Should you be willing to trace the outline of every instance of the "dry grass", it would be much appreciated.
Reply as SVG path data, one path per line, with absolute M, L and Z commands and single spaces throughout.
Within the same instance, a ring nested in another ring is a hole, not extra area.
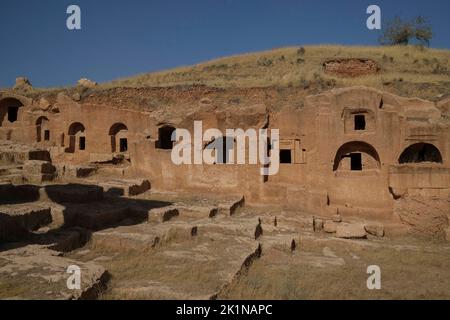
M 191 292 L 193 296 L 203 296 L 207 297 L 207 290 L 205 293 L 205 287 L 209 287 L 217 282 L 217 278 L 216 271 L 218 266 L 213 263 L 206 264 L 199 268 L 197 264 L 193 263 L 191 259 L 172 259 L 155 251 L 155 252 L 122 254 L 104 265 L 108 268 L 113 275 L 113 279 L 111 283 L 111 288 L 103 295 L 102 299 L 163 299 L 168 297 L 165 293 L 158 290 L 133 291 L 128 289 L 133 287 L 133 282 L 136 288 L 140 287 L 145 288 L 149 282 L 158 282 L 169 289 L 175 297 L 183 292 Z M 180 272 L 175 271 L 180 268 Z M 180 295 L 180 298 L 185 296 Z
M 246 87 L 303 85 L 308 82 L 317 81 L 319 77 L 324 81 L 336 81 L 336 86 L 363 85 L 380 88 L 387 82 L 400 81 L 415 83 L 426 83 L 433 84 L 450 81 L 450 51 L 424 48 L 413 46 L 371 47 L 349 47 L 328 45 L 304 47 L 304 52 L 297 47 L 284 48 L 261 52 L 222 58 L 192 66 L 178 68 L 166 71 L 139 75 L 135 77 L 117 80 L 104 85 L 105 87 L 126 86 L 167 86 L 201 84 L 216 87 Z M 321 63 L 330 58 L 367 58 L 375 60 L 381 67 L 382 71 L 379 75 L 368 76 L 352 79 L 345 79 L 324 75 Z
M 285 253 L 284 258 L 277 256 L 278 260 L 283 259 L 283 264 L 274 265 L 272 257 L 266 255 L 252 265 L 247 276 L 243 277 L 231 285 L 219 298 L 226 299 L 450 299 L 450 258 L 448 244 L 419 242 L 415 241 L 414 248 L 386 246 L 373 247 L 348 244 L 344 245 L 340 242 L 330 242 L 324 243 L 308 240 L 300 240 L 301 245 L 297 252 L 293 255 Z M 307 257 L 301 253 L 322 255 L 322 251 L 325 246 L 332 249 L 335 254 L 345 260 L 345 266 L 335 266 L 317 267 L 300 262 Z M 366 286 L 367 277 L 366 270 L 368 265 L 378 265 L 381 269 L 382 290 L 368 290 Z M 402 241 L 411 243 L 411 239 Z
M 448 243 L 438 241 L 413 238 L 376 241 L 347 242 L 319 237 L 319 238 L 298 238 L 296 251 L 293 255 L 286 247 L 263 250 L 263 256 L 258 260 L 254 261 L 249 270 L 219 294 L 219 299 L 390 299 L 450 299 L 450 248 Z M 112 257 L 100 262 L 113 276 L 107 292 L 103 295 L 102 299 L 184 299 L 188 297 L 206 297 L 213 290 L 219 290 L 217 274 L 221 260 L 210 260 L 200 265 L 188 257 L 174 257 L 165 253 L 174 249 L 179 252 L 192 250 L 192 241 L 177 242 L 172 247 L 159 250 L 137 251 L 131 250 L 127 251 L 107 250 L 100 248 L 93 248 L 82 260 L 89 260 L 102 256 Z M 381 267 L 382 290 L 368 290 L 366 286 L 367 275 L 366 270 L 368 265 L 377 265 Z M 324 257 L 323 250 L 327 246 L 337 257 L 345 261 L 345 265 L 334 265 L 328 264 L 318 267 L 311 262 L 316 258 L 320 259 Z M 151 286 L 156 282 L 156 287 Z
M 33 275 L 33 273 L 42 274 L 42 269 L 36 267 L 27 270 L 27 274 L 22 274 L 12 275 L 2 274 L 0 280 L 0 300 L 5 299 L 49 299 L 57 295 L 61 288 L 65 288 L 65 280 L 61 280 L 56 282 L 49 281 L 45 281 L 38 277 L 28 276 L 26 275 Z M 17 280 L 21 277 L 21 281 Z M 51 294 L 47 294 L 50 290 Z
M 202 85 L 218 88 L 274 88 L 278 90 L 288 89 L 288 91 L 303 92 L 307 95 L 316 94 L 329 89 L 360 85 L 384 90 L 401 96 L 416 97 L 435 101 L 440 100 L 450 95 L 450 50 L 433 49 L 416 46 L 380 46 L 374 47 L 360 46 L 320 45 L 318 46 L 290 47 L 221 58 L 191 66 L 181 67 L 159 72 L 147 73 L 102 84 L 92 89 L 84 89 L 80 87 L 52 88 L 37 88 L 23 94 L 35 98 L 43 96 L 56 98 L 57 92 L 64 92 L 70 95 L 77 92 L 83 97 L 96 93 L 106 92 L 110 89 L 126 87 L 131 88 L 170 87 L 183 88 L 195 85 Z M 324 74 L 323 64 L 326 60 L 337 58 L 365 58 L 375 60 L 381 69 L 378 74 L 352 78 L 347 78 Z M 157 101 L 158 107 L 165 101 Z
M 219 290 L 223 282 L 218 275 L 218 270 L 221 270 L 222 260 L 206 257 L 203 263 L 192 257 L 196 254 L 192 247 L 202 239 L 185 241 L 174 239 L 175 243 L 159 249 L 137 250 L 130 249 L 124 250 L 119 250 L 111 248 L 90 246 L 90 253 L 81 257 L 77 256 L 77 251 L 69 255 L 81 260 L 88 261 L 100 257 L 108 257 L 99 263 L 105 267 L 112 276 L 108 289 L 101 298 L 106 300 L 113 299 L 166 299 L 207 298 Z M 226 249 L 224 243 L 213 242 L 214 250 L 222 251 Z

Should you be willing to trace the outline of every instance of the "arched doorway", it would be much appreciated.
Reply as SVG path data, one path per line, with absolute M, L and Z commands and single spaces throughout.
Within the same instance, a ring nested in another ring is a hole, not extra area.
M 22 102 L 17 99 L 13 98 L 5 98 L 0 101 L 0 125 L 1 127 L 6 119 L 9 123 L 13 123 L 19 120 L 19 109 L 23 106 Z
M 78 122 L 71 124 L 68 131 L 69 141 L 69 146 L 66 150 L 66 152 L 70 153 L 74 153 L 77 149 L 82 151 L 86 150 L 86 140 L 85 129 L 84 125 Z
M 427 143 L 417 143 L 412 145 L 411 145 L 404 150 L 400 156 L 398 160 L 400 164 L 409 163 L 434 162 L 437 163 L 442 163 L 443 161 L 442 156 L 438 148 L 431 144 Z
M 37 142 L 48 141 L 50 140 L 50 131 L 48 126 L 49 122 L 48 118 L 44 116 L 42 116 L 36 120 L 36 140 Z
M 379 169 L 381 165 L 379 156 L 377 152 L 374 147 L 369 144 L 365 142 L 359 141 L 354 141 L 346 143 L 339 148 L 336 154 L 333 165 L 333 171 L 361 171 L 369 169 Z
M 345 210 L 352 214 L 356 214 L 360 208 L 364 210 L 368 208 L 381 208 L 385 209 L 391 199 L 389 192 L 387 180 L 385 175 L 380 174 L 381 166 L 381 162 L 380 157 L 376 149 L 368 143 L 361 141 L 352 141 L 344 144 L 338 148 L 333 161 L 332 179 L 327 182 L 327 204 L 340 209 Z
M 128 129 L 126 125 L 122 123 L 116 123 L 109 129 L 109 134 L 111 142 L 111 152 L 113 153 L 117 152 L 124 153 L 128 151 Z

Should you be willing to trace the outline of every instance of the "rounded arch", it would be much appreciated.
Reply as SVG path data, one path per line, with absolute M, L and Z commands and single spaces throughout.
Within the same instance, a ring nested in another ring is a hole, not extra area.
M 111 152 L 116 153 L 114 152 L 118 151 L 122 153 L 128 151 L 128 140 L 127 133 L 128 129 L 126 125 L 122 123 L 116 123 L 111 126 L 111 127 L 109 131 L 109 134 L 111 142 Z
M 1 92 L 0 95 L 0 101 L 2 100 L 9 99 L 13 99 L 18 101 L 24 106 L 32 104 L 33 100 L 32 98 L 29 98 L 25 96 L 11 92 L 7 92 L 9 93 L 6 93 L 2 96 Z
M 49 119 L 43 115 L 36 120 L 36 140 L 37 142 L 46 141 L 50 140 L 50 132 L 48 128 L 48 125 Z
M 66 147 L 66 152 L 70 153 L 74 153 L 77 149 L 82 151 L 86 150 L 86 142 L 85 129 L 84 125 L 78 122 L 74 122 L 76 123 L 72 123 L 69 127 L 68 133 L 69 139 L 69 145 L 67 149 Z
M 443 161 L 441 153 L 437 147 L 432 144 L 423 142 L 421 143 L 416 143 L 409 146 L 402 152 L 398 160 L 400 164 L 406 163 L 410 163 L 431 162 L 442 163 Z
M 9 97 L 0 100 L 0 126 L 2 125 L 5 119 L 6 118 L 11 124 L 19 119 L 19 109 L 25 105 L 19 100 L 20 99 Z
M 36 121 L 36 125 L 41 125 L 48 122 L 50 120 L 47 117 L 43 116 L 39 117 Z
M 364 169 L 379 169 L 381 165 L 379 154 L 373 146 L 365 142 L 361 141 L 353 141 L 343 144 L 337 151 L 334 159 L 333 166 L 333 171 L 336 171 L 342 167 L 343 160 L 347 160 L 348 164 L 348 170 L 357 171 L 361 171 Z
M 76 123 L 73 123 L 69 126 L 68 135 L 71 136 L 75 135 L 80 132 L 84 132 L 85 130 L 85 128 L 83 124 L 79 122 L 74 122 Z
M 128 129 L 126 125 L 122 123 L 116 123 L 112 125 L 109 131 L 109 135 L 116 135 L 118 132 L 123 131 L 127 131 Z

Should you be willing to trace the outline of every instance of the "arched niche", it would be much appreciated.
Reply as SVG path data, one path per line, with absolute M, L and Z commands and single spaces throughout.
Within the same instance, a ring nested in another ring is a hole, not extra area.
M 370 169 L 379 169 L 381 166 L 380 158 L 375 148 L 369 144 L 365 142 L 359 141 L 353 141 L 344 144 L 337 150 L 333 165 L 333 171 L 362 171 Z
M 109 134 L 111 142 L 111 149 L 112 153 L 118 152 L 123 153 L 128 151 L 128 129 L 126 125 L 122 123 L 116 123 L 111 126 L 111 127 L 109 131 Z
M 437 147 L 432 144 L 428 143 L 416 143 L 407 147 L 401 154 L 398 161 L 400 164 L 409 163 L 433 162 L 438 163 L 442 163 L 443 161 L 441 153 Z

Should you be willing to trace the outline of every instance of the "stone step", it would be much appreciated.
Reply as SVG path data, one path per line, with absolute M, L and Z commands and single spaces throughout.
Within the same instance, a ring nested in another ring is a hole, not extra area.
M 67 227 L 55 229 L 49 225 L 38 229 L 37 231 L 30 232 L 27 236 L 21 239 L 18 239 L 12 242 L 5 242 L 0 244 L 0 251 L 10 250 L 15 248 L 22 247 L 32 244 L 38 244 L 55 251 L 67 253 L 80 248 L 86 245 L 91 240 L 91 232 L 85 228 L 73 227 L 67 228 Z
M 0 145 L 0 165 L 17 165 L 24 164 L 28 160 L 32 160 L 51 161 L 50 154 L 48 150 L 37 149 L 27 145 L 14 144 Z
M 145 213 L 141 211 L 132 209 L 129 205 L 123 204 L 116 204 L 112 203 L 108 205 L 107 203 L 92 203 L 88 204 L 72 205 L 64 210 L 64 225 L 69 226 L 74 226 L 86 228 L 90 230 L 98 230 L 117 225 L 135 224 L 143 221 L 146 217 Z
M 149 181 L 145 179 L 116 179 L 97 183 L 103 188 L 105 192 L 113 195 L 124 196 L 135 196 L 143 193 L 151 189 L 151 185 Z
M 40 196 L 39 191 L 40 187 L 31 185 L 15 185 L 8 182 L 0 183 L 0 205 L 7 204 L 18 204 L 23 203 L 34 202 L 38 201 Z
M 92 262 L 83 262 L 63 257 L 58 253 L 40 245 L 30 245 L 21 248 L 0 252 L 0 282 L 3 288 L 11 288 L 11 290 L 0 290 L 0 299 L 12 299 L 16 300 L 23 299 L 29 300 L 40 299 L 63 299 L 67 300 L 80 299 L 96 299 L 106 288 L 107 283 L 109 279 L 109 275 L 105 269 L 99 264 Z M 67 285 L 68 279 L 73 273 L 68 272 L 69 266 L 74 266 L 78 267 L 81 273 L 81 281 L 79 289 L 69 289 Z
M 8 165 L 4 166 L 0 166 L 0 176 L 22 173 L 23 166 L 13 165 Z
M 243 207 L 245 204 L 245 200 L 244 196 L 238 198 L 227 200 L 219 200 L 218 203 L 219 214 L 224 214 L 228 216 L 230 216 L 234 214 L 238 211 L 238 209 Z
M 15 204 L 13 205 L 4 205 L 0 206 L 0 241 L 18 241 L 28 237 L 31 231 L 35 231 L 44 226 L 49 225 L 52 221 L 51 208 L 40 204 Z
M 186 221 L 196 219 L 213 218 L 220 215 L 229 217 L 237 212 L 239 208 L 242 208 L 244 204 L 244 197 L 240 198 L 237 198 L 233 200 L 221 200 L 197 202 L 193 204 L 188 204 L 182 201 L 176 202 L 170 206 L 152 209 L 148 213 L 148 223 L 162 223 L 174 219 Z
M 7 175 L 4 175 L 0 176 L 0 183 L 8 183 L 16 185 L 19 185 L 25 183 L 25 179 L 22 174 L 11 174 Z
M 180 224 L 176 225 L 172 224 L 167 224 L 161 225 L 156 228 L 153 226 L 146 223 L 129 226 L 123 226 L 95 232 L 92 235 L 91 243 L 93 248 L 97 248 L 122 251 L 133 250 L 141 251 L 150 250 L 167 244 L 173 241 L 189 240 L 194 236 L 192 231 L 194 227 L 186 224 Z
M 63 175 L 70 178 L 85 178 L 94 175 L 97 171 L 97 167 L 94 165 L 59 165 L 58 171 Z
M 120 178 L 125 176 L 125 174 L 129 167 L 127 166 L 122 166 L 102 165 L 98 165 L 97 172 L 96 172 L 98 176 L 102 176 L 107 177 L 109 178 L 114 177 Z
M 211 219 L 206 216 L 201 219 L 170 219 L 163 223 L 153 223 L 155 222 L 137 224 L 128 226 L 120 226 L 92 233 L 92 243 L 97 247 L 102 247 L 117 250 L 149 250 L 155 248 L 159 248 L 173 242 L 192 240 L 199 236 L 209 238 L 214 238 L 222 236 L 239 236 L 251 239 L 254 239 L 254 230 L 258 223 L 257 217 L 243 217 L 232 219 L 221 217 L 215 219 Z M 170 207 L 157 209 L 162 211 L 171 211 Z
M 256 221 L 255 217 L 242 219 L 228 219 L 223 218 L 187 223 L 174 220 L 167 223 L 155 225 L 147 224 L 115 228 L 93 233 L 90 249 L 92 253 L 98 252 L 103 255 L 109 252 L 119 253 L 117 256 L 120 260 L 120 252 L 127 252 L 127 259 L 132 266 L 134 259 L 138 259 L 139 264 L 145 265 L 145 280 L 137 282 L 130 281 L 128 277 L 122 278 L 119 273 L 114 273 L 114 285 L 111 289 L 111 295 L 124 295 L 132 299 L 166 299 L 170 298 L 185 299 L 209 299 L 214 298 L 248 267 L 257 258 L 262 254 L 258 241 L 254 241 L 252 232 Z
M 75 184 L 54 184 L 52 185 L 47 185 L 41 188 L 40 189 L 40 195 L 42 200 L 49 200 L 53 202 L 60 203 L 83 203 L 101 200 L 104 198 L 103 189 L 100 187 L 95 185 Z
M 147 222 L 150 223 L 161 223 L 166 222 L 180 215 L 180 210 L 178 206 L 171 205 L 173 206 L 169 206 L 160 208 L 155 208 L 148 211 L 147 216 Z
M 101 200 L 104 198 L 103 188 L 94 185 L 76 184 L 51 184 L 39 186 L 37 185 L 14 185 L 7 181 L 0 183 L 0 204 L 33 202 L 38 200 L 42 201 L 58 203 L 83 203 Z
M 125 296 L 131 299 L 170 299 L 193 300 L 206 300 L 217 299 L 218 295 L 247 270 L 253 261 L 261 256 L 262 251 L 258 243 L 239 238 L 220 240 L 212 242 L 196 242 L 188 248 L 179 246 L 169 248 L 165 251 L 154 251 L 153 256 L 141 258 L 148 259 L 148 268 L 152 272 L 148 272 L 144 280 L 137 282 L 119 278 L 115 278 L 115 283 L 110 292 L 112 296 Z

